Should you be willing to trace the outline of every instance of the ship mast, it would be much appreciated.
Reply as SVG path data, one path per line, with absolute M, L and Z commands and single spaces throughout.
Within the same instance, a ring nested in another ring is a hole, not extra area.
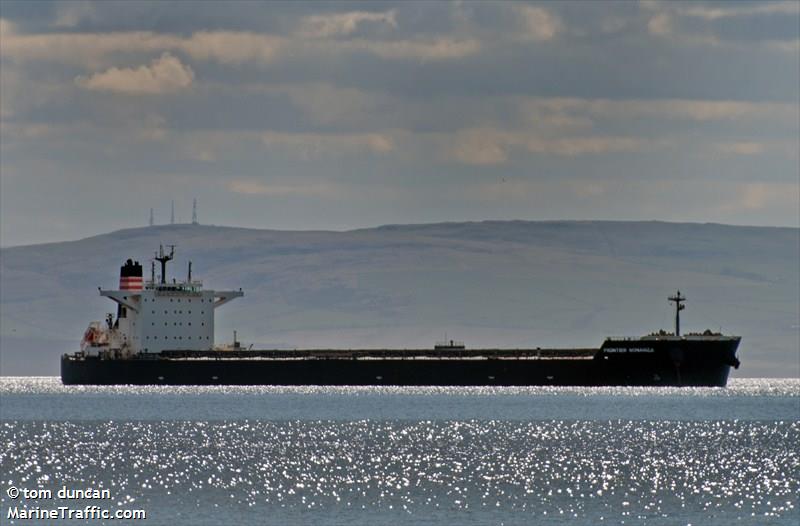
M 166 263 L 174 258 L 174 245 L 168 245 L 170 248 L 170 252 L 168 255 L 164 253 L 163 245 L 160 245 L 159 251 L 153 259 L 161 263 L 161 284 L 166 284 Z
M 682 296 L 679 290 L 678 290 L 676 295 L 668 297 L 668 300 L 675 303 L 676 310 L 675 317 L 675 335 L 680 337 L 680 311 L 686 307 L 681 303 L 686 301 L 686 297 Z

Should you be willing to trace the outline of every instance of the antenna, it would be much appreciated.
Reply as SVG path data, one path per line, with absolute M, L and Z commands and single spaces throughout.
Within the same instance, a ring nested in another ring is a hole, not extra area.
M 174 200 L 172 200 L 171 205 L 171 224 L 174 224 L 175 222 L 175 215 Z
M 682 296 L 679 290 L 678 290 L 676 295 L 668 297 L 668 300 L 675 303 L 676 308 L 675 321 L 675 335 L 680 337 L 680 311 L 684 310 L 685 306 L 682 302 L 686 301 L 686 297 Z
M 150 226 L 154 226 L 154 212 L 153 208 L 150 208 L 149 225 Z
M 154 284 L 155 284 L 155 261 L 151 261 L 151 283 Z
M 191 284 L 192 278 L 192 263 L 190 260 L 188 263 L 188 277 L 187 281 L 190 285 Z
M 197 201 L 196 197 L 193 201 L 192 222 L 192 224 L 196 225 L 198 224 L 197 215 Z
M 155 261 L 159 261 L 161 264 L 161 284 L 166 284 L 166 263 L 174 258 L 174 249 L 175 245 L 168 245 L 170 248 L 170 254 L 165 254 L 164 252 L 163 245 L 160 245 L 159 252 L 157 252 L 154 258 Z

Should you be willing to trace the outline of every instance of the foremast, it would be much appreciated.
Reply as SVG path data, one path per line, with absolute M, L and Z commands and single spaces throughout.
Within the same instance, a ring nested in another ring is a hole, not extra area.
M 681 304 L 686 301 L 686 297 L 681 295 L 680 291 L 678 290 L 676 295 L 668 297 L 668 301 L 675 303 L 675 336 L 680 338 L 680 311 L 685 310 L 685 305 Z

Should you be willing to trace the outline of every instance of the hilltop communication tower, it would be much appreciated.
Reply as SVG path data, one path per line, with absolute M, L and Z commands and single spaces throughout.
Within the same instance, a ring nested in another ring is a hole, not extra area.
M 171 223 L 169 224 L 174 224 L 175 222 L 175 216 L 174 199 L 171 203 Z
M 192 224 L 196 225 L 198 224 L 197 215 L 197 201 L 196 197 L 193 201 L 192 222 Z
M 150 227 L 154 226 L 154 212 L 153 208 L 150 208 L 149 225 Z

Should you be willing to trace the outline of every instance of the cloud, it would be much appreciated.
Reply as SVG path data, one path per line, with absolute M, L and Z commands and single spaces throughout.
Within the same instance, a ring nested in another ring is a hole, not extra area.
M 800 204 L 800 192 L 797 184 L 777 183 L 745 183 L 738 185 L 737 198 L 734 203 L 729 204 L 734 209 L 738 207 L 748 210 L 763 210 L 774 206 L 789 205 L 796 205 Z
M 645 141 L 639 138 L 611 136 L 601 137 L 572 137 L 556 139 L 542 139 L 534 137 L 527 140 L 525 145 L 528 151 L 532 153 L 548 154 L 564 156 L 594 155 L 621 152 L 637 151 L 645 145 Z
M 684 16 L 694 17 L 710 21 L 726 18 L 778 14 L 795 15 L 800 14 L 800 3 L 793 1 L 785 1 L 783 2 L 767 2 L 750 5 L 737 5 L 736 3 L 724 4 L 715 4 L 711 6 L 684 4 L 679 3 L 674 6 L 677 12 Z
M 716 151 L 726 154 L 747 155 L 755 155 L 764 153 L 766 149 L 765 145 L 763 143 L 753 142 L 732 142 L 728 143 L 720 143 L 715 145 Z
M 0 18 L 0 37 L 11 37 L 14 32 L 14 28 L 12 23 L 8 20 L 4 18 Z
M 77 77 L 74 81 L 79 85 L 90 90 L 115 92 L 125 94 L 164 94 L 184 90 L 192 84 L 194 77 L 192 69 L 187 65 L 182 64 L 180 60 L 168 53 L 164 53 L 148 65 L 143 65 L 136 68 L 111 68 L 103 72 L 94 74 L 88 77 Z
M 796 104 L 726 100 L 680 99 L 632 99 L 624 100 L 606 99 L 529 97 L 520 99 L 520 108 L 529 115 L 553 117 L 561 115 L 566 117 L 580 115 L 624 118 L 641 117 L 652 117 L 701 121 L 733 120 L 756 119 L 795 123 L 800 119 L 800 106 Z
M 274 36 L 250 32 L 216 31 L 202 31 L 194 33 L 190 38 L 178 41 L 177 48 L 188 54 L 193 58 L 199 60 L 213 60 L 225 64 L 239 64 L 250 62 L 265 64 L 273 62 L 282 48 L 286 43 L 283 38 Z
M 777 14 L 800 14 L 800 4 L 795 1 L 759 2 L 755 3 L 731 2 L 717 2 L 705 5 L 697 3 L 679 2 L 656 0 L 641 0 L 639 4 L 641 8 L 647 11 L 658 11 L 669 10 L 683 16 L 700 18 L 706 20 L 714 20 L 725 18 Z
M 457 39 L 442 37 L 443 38 L 409 40 L 377 41 L 358 39 L 345 42 L 339 44 L 339 49 L 348 50 L 357 50 L 373 54 L 385 59 L 409 59 L 425 61 L 437 61 L 464 58 L 476 54 L 481 48 L 481 42 L 476 39 Z
M 474 128 L 459 131 L 445 139 L 444 156 L 446 160 L 472 165 L 481 165 L 504 164 L 509 158 L 509 153 L 513 148 L 535 154 L 569 157 L 636 151 L 640 150 L 651 143 L 641 138 L 618 136 L 588 136 L 546 137 L 528 130 L 517 130 L 513 131 L 490 128 Z
M 659 13 L 649 18 L 647 26 L 650 34 L 660 36 L 669 35 L 673 32 L 672 23 L 672 19 L 670 15 L 666 13 Z
M 76 27 L 82 20 L 97 20 L 97 15 L 94 4 L 88 1 L 72 2 L 61 1 L 56 3 L 56 19 L 52 26 L 57 27 L 64 27 L 71 28 Z
M 463 164 L 474 165 L 488 165 L 505 163 L 508 159 L 508 148 L 513 141 L 509 134 L 496 130 L 479 128 L 477 129 L 463 130 L 456 133 L 451 144 L 445 153 L 445 157 Z
M 303 184 L 282 184 L 270 183 L 253 179 L 237 179 L 227 183 L 226 188 L 231 192 L 238 194 L 282 197 L 285 196 L 333 196 L 339 194 L 339 190 L 336 186 L 329 183 L 316 181 Z
M 521 26 L 522 30 L 519 34 L 520 38 L 537 41 L 547 41 L 553 39 L 557 34 L 563 30 L 563 24 L 558 16 L 541 7 L 524 4 L 512 4 L 511 6 Z
M 31 60 L 52 61 L 89 67 L 96 67 L 107 62 L 110 55 L 121 53 L 147 53 L 173 51 L 183 52 L 198 60 L 213 60 L 221 63 L 238 64 L 245 62 L 269 63 L 274 60 L 283 42 L 283 38 L 250 32 L 212 31 L 198 31 L 188 37 L 144 31 L 133 31 L 102 33 L 69 33 L 19 34 L 9 30 L 6 37 L 4 28 L 4 40 L 0 50 L 3 56 L 18 60 Z
M 377 12 L 357 11 L 320 15 L 311 15 L 303 18 L 300 24 L 299 34 L 311 38 L 324 38 L 349 35 L 357 30 L 359 25 L 365 22 L 380 23 L 393 28 L 397 28 L 396 15 L 396 9 L 384 12 Z
M 361 152 L 366 152 L 382 154 L 388 153 L 394 149 L 394 141 L 389 135 L 377 133 L 349 134 L 291 133 L 285 133 L 269 131 L 262 134 L 263 143 L 267 146 L 285 148 L 305 158 L 309 158 L 329 154 L 349 154 Z
M 797 159 L 800 154 L 798 146 L 797 140 L 791 140 L 787 141 L 779 140 L 769 140 L 765 141 L 738 141 L 714 143 L 711 147 L 711 154 L 718 154 L 740 156 L 751 156 L 767 154 L 771 155 L 776 154 L 781 155 L 789 159 Z
M 376 110 L 386 111 L 398 105 L 398 101 L 387 95 L 382 94 L 351 87 L 342 87 L 330 83 L 318 82 L 309 83 L 265 84 L 252 84 L 242 86 L 236 89 L 251 92 L 283 95 L 289 98 L 293 106 L 298 108 L 313 121 L 319 124 L 328 125 L 336 123 L 341 124 L 375 124 L 370 120 Z
M 647 28 L 650 34 L 658 37 L 669 38 L 678 43 L 683 44 L 717 46 L 750 45 L 757 43 L 765 49 L 796 53 L 797 47 L 793 42 L 798 39 L 785 40 L 761 39 L 756 41 L 740 42 L 717 34 L 712 23 L 728 19 L 770 15 L 784 15 L 796 18 L 800 13 L 800 2 L 791 1 L 748 4 L 733 2 L 706 5 L 684 2 L 641 1 L 640 7 L 653 15 L 648 15 Z
M 767 40 L 764 42 L 766 46 L 773 49 L 781 52 L 790 53 L 797 55 L 800 51 L 800 38 L 792 40 Z
M 122 51 L 131 52 L 158 52 L 179 47 L 180 38 L 143 31 L 107 33 L 59 33 L 37 34 L 19 34 L 13 31 L 3 37 L 3 44 L 0 48 L 1 55 L 18 61 L 33 60 L 50 61 L 92 67 L 103 65 L 107 56 L 113 53 Z
M 196 60 L 211 61 L 231 65 L 250 63 L 267 65 L 288 54 L 318 56 L 340 53 L 364 52 L 386 59 L 434 61 L 458 59 L 475 54 L 482 48 L 478 39 L 441 37 L 387 40 L 365 39 L 309 39 L 296 34 L 286 37 L 246 31 L 198 31 L 187 37 L 174 34 L 145 31 L 133 31 L 102 33 L 67 33 L 19 34 L 13 31 L 11 25 L 4 22 L 2 29 L 4 36 L 0 54 L 16 61 L 35 60 L 77 65 L 92 69 L 108 66 L 112 55 L 119 54 L 165 52 L 182 52 Z

